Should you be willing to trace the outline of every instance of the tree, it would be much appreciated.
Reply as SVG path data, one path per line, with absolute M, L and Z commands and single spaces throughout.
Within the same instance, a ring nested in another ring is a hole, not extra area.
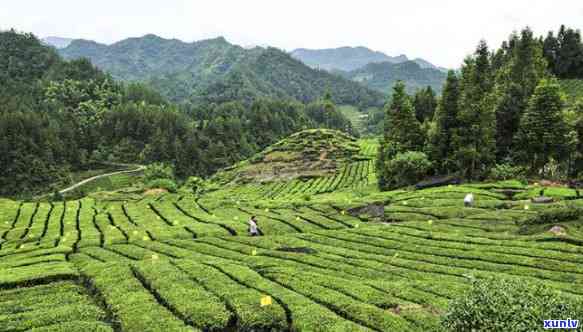
M 543 48 L 538 41 L 534 38 L 531 29 L 525 28 L 519 35 L 512 35 L 510 44 L 513 46 L 507 50 L 505 64 L 498 70 L 495 85 L 495 99 L 494 103 L 496 118 L 496 157 L 498 162 L 506 162 L 511 155 L 514 148 L 515 137 L 520 125 L 520 119 L 526 108 L 529 100 L 533 93 L 536 86 L 541 79 L 548 76 L 547 64 L 543 57 Z M 552 39 L 546 42 L 548 49 L 552 43 Z M 547 53 L 553 51 L 547 49 Z
M 580 32 L 566 27 L 564 25 L 559 29 L 558 40 L 559 47 L 557 51 L 555 66 L 555 74 L 561 78 L 572 78 L 583 77 L 583 46 L 581 40 Z
M 566 145 L 566 126 L 562 114 L 563 103 L 560 90 L 560 85 L 556 79 L 543 79 L 536 88 L 534 94 L 529 101 L 529 105 L 521 120 L 521 124 L 518 142 L 521 148 L 517 153 L 520 160 L 526 165 L 530 167 L 531 172 L 535 172 L 539 171 L 553 158 L 557 160 L 564 156 Z
M 451 161 L 453 150 L 452 142 L 457 132 L 459 124 L 458 117 L 459 93 L 459 81 L 455 72 L 450 69 L 443 89 L 442 96 L 438 103 L 437 109 L 434 118 L 435 126 L 435 130 L 429 139 L 430 141 L 430 148 L 432 160 L 434 160 L 438 171 L 448 173 L 452 171 L 454 166 Z
M 492 75 L 490 65 L 490 54 L 486 41 L 481 41 L 472 57 L 467 58 L 462 69 L 460 84 L 460 97 L 458 117 L 460 131 L 453 143 L 455 151 L 454 156 L 458 169 L 464 173 L 467 178 L 474 178 L 484 175 L 495 161 L 494 155 L 495 151 L 495 116 L 491 106 L 492 102 Z
M 419 90 L 415 95 L 413 103 L 417 120 L 422 123 L 433 118 L 437 105 L 436 95 L 431 86 L 427 86 L 427 88 Z
M 388 162 L 397 154 L 409 151 L 420 151 L 424 140 L 420 125 L 415 116 L 413 107 L 411 103 L 410 98 L 405 91 L 405 86 L 403 82 L 399 82 L 393 87 L 392 101 L 385 111 L 384 137 L 379 150 L 379 155 L 377 167 L 379 171 L 379 186 L 383 189 L 387 189 L 388 180 L 386 171 Z

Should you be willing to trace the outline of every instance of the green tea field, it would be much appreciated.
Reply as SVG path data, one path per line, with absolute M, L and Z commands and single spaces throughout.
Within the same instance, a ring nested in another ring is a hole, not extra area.
M 402 190 L 379 193 L 375 188 L 374 154 L 376 141 L 357 141 L 359 161 L 348 161 L 331 174 L 305 179 L 298 178 L 288 181 L 231 183 L 201 196 L 169 193 L 151 196 L 112 195 L 108 200 L 91 197 L 63 202 L 23 202 L 0 199 L 0 331 L 395 331 L 441 331 L 440 320 L 451 301 L 465 292 L 473 279 L 500 276 L 539 281 L 567 295 L 583 298 L 583 229 L 579 220 L 537 224 L 528 221 L 539 212 L 559 207 L 583 207 L 574 190 L 563 188 L 547 188 L 546 195 L 555 199 L 553 204 L 535 204 L 529 199 L 538 195 L 540 187 L 523 185 L 515 181 L 450 186 L 421 190 Z M 247 220 L 253 215 L 257 216 L 262 237 L 247 236 Z M 474 207 L 463 206 L 463 197 L 471 191 L 477 199 Z

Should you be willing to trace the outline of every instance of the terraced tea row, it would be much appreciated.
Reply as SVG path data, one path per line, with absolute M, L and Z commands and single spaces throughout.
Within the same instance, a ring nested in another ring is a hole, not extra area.
M 243 201 L 212 202 L 207 196 L 199 200 L 172 195 L 132 202 L 96 202 L 89 199 L 74 202 L 46 204 L 0 201 L 3 221 L 0 231 L 4 241 L 0 253 L 0 295 L 54 288 L 58 293 L 62 284 L 72 285 L 80 295 L 67 300 L 50 294 L 46 301 L 76 301 L 66 319 L 48 307 L 30 307 L 31 314 L 7 313 L 0 317 L 15 330 L 38 328 L 48 331 L 93 329 L 135 331 L 297 330 L 302 331 L 432 331 L 440 329 L 440 319 L 451 300 L 462 295 L 472 279 L 500 276 L 543 282 L 569 296 L 581 298 L 583 279 L 583 243 L 575 221 L 561 222 L 567 233 L 558 235 L 536 227 L 530 235 L 521 234 L 521 221 L 549 208 L 583 205 L 579 200 L 561 200 L 572 197 L 570 191 L 549 205 L 536 205 L 527 200 L 510 200 L 495 187 L 457 186 L 416 191 L 399 191 L 375 194 L 361 199 L 353 195 L 329 205 L 316 202 L 296 204 L 275 200 L 263 205 L 251 205 Z M 251 214 L 259 217 L 263 237 L 246 237 L 246 220 Z M 27 309 L 31 302 L 24 296 L 11 298 L 10 307 Z M 463 197 L 470 192 L 474 193 L 476 199 L 474 207 L 463 207 Z M 384 215 L 372 217 L 370 209 L 384 208 Z M 57 321 L 49 323 L 43 317 L 55 314 Z
M 18 204 L 5 202 L 2 207 L 4 223 L 0 227 L 0 253 L 7 249 L 24 248 L 48 243 L 57 246 L 71 247 L 75 250 L 84 247 L 121 243 L 128 243 L 138 240 L 154 240 L 176 238 L 197 238 L 209 236 L 222 236 L 243 235 L 247 233 L 247 221 L 253 215 L 259 216 L 260 224 L 260 232 L 264 235 L 274 235 L 328 229 L 352 227 L 360 222 L 357 218 L 346 216 L 339 220 L 340 211 L 328 206 L 321 206 L 320 210 L 306 208 L 264 209 L 234 204 L 230 207 L 208 210 L 193 199 L 171 195 L 162 200 L 145 200 L 140 202 L 99 204 L 90 198 L 77 201 L 50 203 L 28 203 Z

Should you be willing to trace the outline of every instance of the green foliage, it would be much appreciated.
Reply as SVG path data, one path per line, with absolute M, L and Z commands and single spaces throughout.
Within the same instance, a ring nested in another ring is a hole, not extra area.
M 519 166 L 515 166 L 510 164 L 496 164 L 490 171 L 490 178 L 493 180 L 499 181 L 516 179 L 520 179 L 525 183 L 527 170 L 523 167 Z
M 562 115 L 562 102 L 559 83 L 555 80 L 542 80 L 536 89 L 534 94 L 531 98 L 527 109 L 521 120 L 521 126 L 518 138 L 521 148 L 520 152 L 517 152 L 521 161 L 530 166 L 531 171 L 539 170 L 553 158 L 557 160 L 561 160 L 565 152 L 565 143 L 566 127 Z
M 208 187 L 207 183 L 203 179 L 199 177 L 191 176 L 186 181 L 183 186 L 184 189 L 193 194 L 198 195 L 202 194 L 207 188 Z
M 410 151 L 402 153 L 399 153 L 383 165 L 384 169 L 381 171 L 386 180 L 385 180 L 383 189 L 394 189 L 414 184 L 422 180 L 426 177 L 432 166 L 432 165 L 427 156 L 423 152 Z
M 415 117 L 414 110 L 409 97 L 405 92 L 403 83 L 401 81 L 395 85 L 391 103 L 385 110 L 386 113 L 384 131 L 384 145 L 382 148 L 389 158 L 399 152 L 419 150 L 423 141 L 423 135 L 419 123 Z
M 520 224 L 524 225 L 554 224 L 555 224 L 567 221 L 572 221 L 580 219 L 583 215 L 583 208 L 579 208 L 571 206 L 571 207 L 549 209 L 538 213 L 538 214 L 529 218 L 525 220 Z
M 379 171 L 379 184 L 380 188 L 387 188 L 391 187 L 389 174 L 385 173 L 389 168 L 386 166 L 397 154 L 409 151 L 420 151 L 424 140 L 420 124 L 417 120 L 409 96 L 405 93 L 404 84 L 400 82 L 395 85 L 391 104 L 387 106 L 384 124 L 384 137 L 379 150 L 377 168 Z
M 462 171 L 465 176 L 471 179 L 485 175 L 495 160 L 496 143 L 495 138 L 495 115 L 490 105 L 492 101 L 491 94 L 493 87 L 489 48 L 485 41 L 481 41 L 472 56 L 466 59 L 461 71 L 459 109 L 458 115 L 459 127 L 457 135 L 453 141 L 454 149 L 453 157 L 458 170 Z
M 148 165 L 144 171 L 144 177 L 145 181 L 149 182 L 155 180 L 162 179 L 166 179 L 173 180 L 175 176 L 174 173 L 174 169 L 172 165 L 161 163 L 154 163 L 149 165 Z
M 544 40 L 543 47 L 545 57 L 553 74 L 560 78 L 583 78 L 583 44 L 581 38 L 580 31 L 561 25 L 556 37 L 551 30 Z
M 441 98 L 440 98 L 434 118 L 435 127 L 434 131 L 429 133 L 429 137 L 431 157 L 435 162 L 438 170 L 444 173 L 448 173 L 455 169 L 452 159 L 453 151 L 453 140 L 458 131 L 459 122 L 457 116 L 458 116 L 459 94 L 459 80 L 455 72 L 450 70 L 448 74 Z
M 541 283 L 535 283 L 524 280 L 491 278 L 483 280 L 475 280 L 470 290 L 451 304 L 443 320 L 443 325 L 450 331 L 533 331 L 542 329 L 544 319 L 578 319 L 583 313 L 583 306 L 569 295 L 557 292 L 545 286 Z
M 416 119 L 421 123 L 432 120 L 437 106 L 437 101 L 435 93 L 430 85 L 424 89 L 419 90 L 415 94 L 413 104 L 415 111 Z
M 175 182 L 171 179 L 165 178 L 160 178 L 156 179 L 150 180 L 146 185 L 148 189 L 164 189 L 172 193 L 176 193 L 177 191 L 177 186 Z

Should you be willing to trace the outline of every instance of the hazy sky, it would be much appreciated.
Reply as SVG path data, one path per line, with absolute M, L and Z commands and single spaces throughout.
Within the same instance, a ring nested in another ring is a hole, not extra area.
M 381 0 L 298 0 L 290 1 L 246 0 L 201 0 L 197 1 L 175 0 L 105 0 L 93 1 L 71 0 L 0 0 L 0 29 L 14 28 L 33 33 L 40 37 L 55 36 L 90 39 L 107 43 L 151 33 L 166 37 L 189 41 L 224 36 L 231 42 L 245 46 L 250 44 L 269 45 L 288 50 L 296 48 L 325 48 L 343 46 L 364 46 L 393 55 L 406 54 L 410 57 L 421 57 L 444 67 L 458 67 L 462 60 L 476 45 L 481 38 L 486 39 L 491 46 L 498 46 L 511 32 L 528 25 L 539 35 L 551 29 L 556 30 L 561 23 L 583 30 L 583 0 L 404 0 L 397 1 Z

